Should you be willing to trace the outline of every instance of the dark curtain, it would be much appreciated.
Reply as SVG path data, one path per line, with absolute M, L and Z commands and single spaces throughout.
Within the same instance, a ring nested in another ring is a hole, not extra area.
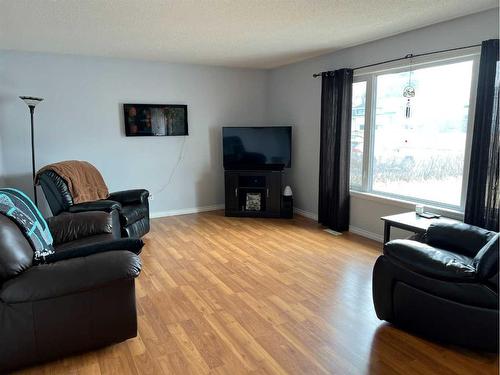
M 319 185 L 318 222 L 336 231 L 347 231 L 349 227 L 349 177 L 350 155 L 350 142 L 352 107 L 352 93 L 353 73 L 352 69 L 342 69 L 331 72 L 322 73 L 321 129 Z
M 498 188 L 499 176 L 499 123 L 498 110 L 499 74 L 498 70 L 499 50 L 499 39 L 485 41 L 482 43 L 477 92 L 470 165 L 464 222 L 499 232 L 499 192 Z

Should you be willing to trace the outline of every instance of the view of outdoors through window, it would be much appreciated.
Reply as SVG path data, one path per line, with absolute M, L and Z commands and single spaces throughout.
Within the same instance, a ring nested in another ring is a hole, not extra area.
M 366 99 L 366 82 L 357 82 L 353 84 L 352 103 L 352 113 L 351 136 L 351 148 L 350 171 L 350 176 L 351 186 L 356 187 L 361 187 L 362 182 L 363 148 L 365 115 Z
M 417 69 L 412 72 L 411 84 L 415 89 L 415 97 L 411 99 L 411 115 L 407 119 L 405 115 L 407 99 L 403 97 L 403 91 L 409 80 L 409 72 L 376 75 L 376 93 L 375 124 L 371 124 L 373 140 L 371 182 L 371 191 L 385 194 L 401 196 L 442 203 L 454 206 L 460 206 L 463 174 L 473 60 Z M 351 186 L 355 188 L 361 186 L 363 150 L 363 137 L 366 90 L 366 81 L 353 84 L 353 108 L 351 144 Z

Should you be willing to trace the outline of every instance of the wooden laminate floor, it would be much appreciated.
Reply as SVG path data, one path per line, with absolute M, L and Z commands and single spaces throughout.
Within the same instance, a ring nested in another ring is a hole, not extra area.
M 380 254 L 380 244 L 349 234 L 337 237 L 324 232 L 313 221 L 300 217 L 290 220 L 225 218 L 220 211 L 152 220 L 152 232 L 145 238 L 146 244 L 142 254 L 143 270 L 136 284 L 139 333 L 138 337 L 113 346 L 25 370 L 27 374 L 307 374 L 498 374 L 498 356 L 480 354 L 442 346 L 408 334 L 378 320 L 374 312 L 371 295 L 371 274 L 374 261 Z

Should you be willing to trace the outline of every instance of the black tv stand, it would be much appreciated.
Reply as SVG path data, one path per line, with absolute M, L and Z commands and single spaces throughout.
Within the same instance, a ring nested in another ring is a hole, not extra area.
M 225 170 L 225 216 L 252 217 L 281 217 L 281 199 L 283 170 L 260 170 L 241 170 Z

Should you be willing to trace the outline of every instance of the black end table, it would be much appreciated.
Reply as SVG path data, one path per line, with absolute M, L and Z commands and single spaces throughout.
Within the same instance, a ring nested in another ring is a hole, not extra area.
M 425 233 L 430 225 L 435 222 L 456 223 L 460 223 L 460 221 L 453 219 L 444 217 L 429 219 L 418 216 L 413 210 L 412 212 L 408 212 L 399 214 L 381 217 L 384 222 L 384 244 L 390 240 L 390 233 L 391 227 L 395 227 L 406 230 L 416 233 Z

